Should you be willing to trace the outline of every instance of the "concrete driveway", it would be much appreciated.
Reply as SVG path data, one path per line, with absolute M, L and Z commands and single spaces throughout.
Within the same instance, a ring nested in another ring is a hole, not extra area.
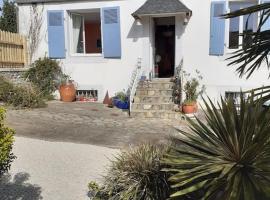
M 3 177 L 0 178 L 0 199 L 3 200 L 83 200 L 89 200 L 87 184 L 91 181 L 101 181 L 109 162 L 119 151 L 117 150 L 91 145 L 57 142 L 51 142 L 34 139 L 20 137 L 16 137 L 13 151 L 17 158 L 12 164 L 10 172 Z
M 127 146 L 144 142 L 149 142 L 158 143 L 163 141 L 166 137 L 177 133 L 173 127 L 173 125 L 181 125 L 181 123 L 176 121 L 175 122 L 156 119 L 141 119 L 129 118 L 127 114 L 117 109 L 111 109 L 106 107 L 102 104 L 92 103 L 65 103 L 54 101 L 49 103 L 47 108 L 28 110 L 8 110 L 7 117 L 7 121 L 8 125 L 16 130 L 17 136 L 21 136 L 51 141 L 59 141 L 79 143 L 90 144 L 115 148 L 122 148 Z
M 12 164 L 11 172 L 0 179 L 0 200 L 88 200 L 87 191 L 87 184 L 91 181 L 101 181 L 106 169 L 110 162 L 119 151 L 119 149 L 145 142 L 159 143 L 167 140 L 165 138 L 178 133 L 172 125 L 184 125 L 179 122 L 175 122 L 155 119 L 150 120 L 129 118 L 126 113 L 116 109 L 110 109 L 101 104 L 91 103 L 63 103 L 54 101 L 49 103 L 47 108 L 31 110 L 8 110 L 7 115 L 7 124 L 16 130 L 16 135 L 14 149 L 14 154 L 18 157 Z

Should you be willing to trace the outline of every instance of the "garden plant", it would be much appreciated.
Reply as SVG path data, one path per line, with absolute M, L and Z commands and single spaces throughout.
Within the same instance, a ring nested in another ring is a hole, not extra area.
M 30 85 L 19 85 L 12 82 L 1 76 L 0 77 L 0 101 L 4 102 L 5 104 L 10 105 L 16 108 L 37 108 L 46 106 L 45 102 L 44 102 L 43 98 L 38 89 L 29 84 Z
M 165 158 L 164 163 L 169 166 L 164 170 L 173 174 L 169 179 L 173 188 L 179 190 L 170 196 L 173 197 L 190 196 L 191 199 L 214 200 L 266 200 L 270 199 L 270 119 L 270 113 L 267 109 L 263 109 L 261 104 L 250 101 L 246 101 L 242 96 L 239 110 L 231 99 L 226 101 L 222 99 L 220 104 L 216 107 L 210 99 L 205 104 L 206 108 L 205 113 L 206 123 L 197 118 L 195 121 L 189 119 L 190 131 L 179 130 L 182 136 L 174 139 L 175 144 Z
M 164 167 L 160 162 L 166 151 L 166 148 L 162 146 L 148 145 L 142 145 L 127 151 L 125 151 L 119 154 L 112 162 L 107 174 L 104 178 L 104 182 L 102 186 L 97 185 L 94 181 L 89 184 L 90 192 L 93 200 L 162 200 L 166 200 L 169 196 L 170 192 L 170 188 L 167 179 L 167 174 L 160 170 Z
M 25 74 L 25 78 L 35 85 L 41 92 L 41 93 L 44 98 L 51 99 L 52 97 L 52 93 L 55 92 L 62 83 L 62 82 L 67 80 L 67 76 L 63 73 L 58 61 L 50 59 L 46 57 L 39 59 L 32 64 L 30 68 Z
M 0 177 L 6 172 L 9 170 L 12 162 L 15 158 L 15 157 L 12 152 L 12 148 L 14 140 L 14 134 L 15 134 L 14 130 L 13 130 L 9 128 L 4 125 L 5 113 L 5 109 L 1 107 L 0 108 Z

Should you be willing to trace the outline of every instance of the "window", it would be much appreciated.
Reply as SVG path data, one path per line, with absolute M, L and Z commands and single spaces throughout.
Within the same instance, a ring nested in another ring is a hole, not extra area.
M 73 54 L 102 54 L 101 25 L 100 10 L 98 9 L 94 9 L 96 10 L 85 11 L 81 11 L 75 12 L 74 10 L 71 14 L 72 24 L 72 31 L 71 50 Z
M 251 94 L 249 93 L 245 93 L 230 91 L 226 91 L 225 93 L 225 97 L 228 101 L 228 99 L 232 99 L 236 105 L 240 105 L 241 97 L 242 94 L 244 98 L 244 99 L 248 99 L 249 98 Z
M 232 49 L 238 49 L 241 43 L 244 45 L 249 45 L 252 41 L 252 36 L 249 34 L 256 30 L 256 27 L 258 18 L 257 14 L 253 14 L 251 15 L 247 15 L 235 18 L 230 19 L 229 26 L 229 48 Z M 229 2 L 229 6 L 230 12 L 245 8 L 253 5 L 252 3 L 242 2 Z M 243 37 L 239 35 L 243 33 Z

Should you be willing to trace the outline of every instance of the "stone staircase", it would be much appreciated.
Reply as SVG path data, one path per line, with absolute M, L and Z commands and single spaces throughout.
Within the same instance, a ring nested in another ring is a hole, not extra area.
M 169 79 L 155 79 L 151 81 L 140 81 L 138 85 L 134 99 L 134 102 L 132 106 L 131 116 L 141 118 L 152 118 L 173 119 L 181 119 L 181 114 L 174 111 L 175 105 L 173 102 L 173 98 L 172 96 L 174 83 Z

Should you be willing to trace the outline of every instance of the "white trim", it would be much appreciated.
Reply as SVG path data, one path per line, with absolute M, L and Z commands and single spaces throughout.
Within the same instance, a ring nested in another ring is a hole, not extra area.
M 85 32 L 85 19 L 82 15 L 82 20 L 83 26 L 82 24 L 83 28 L 83 49 L 85 55 L 86 53 L 86 45 Z
M 150 71 L 151 69 L 150 73 L 152 74 L 152 78 L 156 78 L 155 75 L 155 54 L 156 50 L 155 35 L 155 28 L 154 17 L 149 17 L 149 39 L 150 49 L 149 54 L 150 58 L 149 61 Z
M 241 49 L 241 44 L 243 44 L 243 37 L 239 36 L 239 44 L 238 48 L 229 48 L 230 36 L 229 37 L 230 31 L 230 19 L 225 20 L 227 21 L 226 26 L 227 26 L 225 34 L 225 52 L 229 54 L 230 54 L 236 51 Z M 248 1 L 244 1 L 228 0 L 227 3 L 227 11 L 230 12 L 230 4 L 231 2 L 242 3 L 254 3 L 254 5 L 259 4 L 261 0 Z M 239 18 L 239 34 L 242 34 L 244 30 L 244 18 L 245 17 L 241 16 Z M 257 22 L 253 17 L 253 30 L 256 30 L 257 26 L 258 26 L 258 22 L 260 18 L 260 16 L 261 15 L 257 14 Z M 242 7 L 239 8 L 242 9 Z
M 73 53 L 69 55 L 72 57 L 101 57 L 104 55 L 101 53 Z
M 179 14 L 183 14 L 186 15 L 187 13 L 191 13 L 192 11 L 188 12 L 181 12 L 171 13 L 167 13 L 153 14 L 143 14 L 137 16 L 139 17 L 171 17 Z
M 72 10 L 67 10 L 69 14 L 69 20 L 68 22 L 69 26 L 69 30 L 70 40 L 68 41 L 69 43 L 69 53 L 70 57 L 102 57 L 103 55 L 103 42 L 101 42 L 102 46 L 102 52 L 100 53 L 85 53 L 86 51 L 86 46 L 85 29 L 85 20 L 84 16 L 79 13 L 78 14 L 79 10 Z M 82 17 L 83 29 L 83 48 L 84 53 L 74 53 L 74 50 L 72 45 L 74 41 L 73 40 L 73 20 L 72 15 L 77 15 Z M 102 20 L 102 9 L 100 8 L 94 8 L 89 10 L 95 10 L 99 12 L 100 14 L 101 34 L 101 41 L 103 41 L 103 37 Z M 85 9 L 80 9 L 80 10 L 84 10 Z M 73 11 L 78 11 L 76 12 Z

